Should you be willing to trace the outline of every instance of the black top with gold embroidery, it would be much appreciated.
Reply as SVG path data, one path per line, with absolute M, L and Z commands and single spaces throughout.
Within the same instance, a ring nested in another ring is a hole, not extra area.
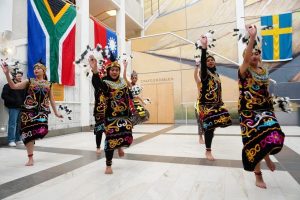
M 263 68 L 263 70 L 261 74 L 254 72 L 251 68 L 247 68 L 249 69 L 245 72 L 244 79 L 238 72 L 239 80 L 239 92 L 240 90 L 238 109 L 239 111 L 248 110 L 273 110 L 273 107 L 272 98 L 268 90 L 269 82 L 269 76 L 267 70 L 268 69 Z
M 129 106 L 130 92 L 125 81 L 123 79 L 119 79 L 116 81 L 102 79 L 96 74 L 94 74 L 92 78 L 92 83 L 95 88 L 98 88 L 102 90 L 106 98 L 107 96 L 106 103 L 107 106 L 105 112 L 105 116 L 109 118 L 127 117 L 131 117 L 131 112 Z
M 202 86 L 200 90 L 199 98 L 200 100 L 200 104 L 204 105 L 205 104 L 223 104 L 222 99 L 222 93 L 221 82 L 218 73 L 217 73 L 213 70 L 208 69 L 206 61 L 206 49 L 202 49 L 201 58 L 201 80 Z

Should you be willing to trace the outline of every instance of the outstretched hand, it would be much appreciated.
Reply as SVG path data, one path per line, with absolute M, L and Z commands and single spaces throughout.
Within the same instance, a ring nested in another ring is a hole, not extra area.
M 4 73 L 4 74 L 8 75 L 9 73 L 9 69 L 7 64 L 5 63 L 4 62 L 1 66 Z
M 94 73 L 98 72 L 97 71 L 97 62 L 96 58 L 92 55 L 90 55 L 88 61 L 89 59 L 89 63 L 91 68 Z
M 206 36 L 205 35 L 201 35 L 200 39 L 201 45 L 203 48 L 207 48 L 208 41 Z
M 59 113 L 55 113 L 55 116 L 59 118 L 63 118 L 63 115 L 62 114 L 58 112 Z
M 127 67 L 128 63 L 126 59 L 125 59 L 121 62 L 123 62 L 123 66 L 126 67 Z
M 257 33 L 257 29 L 255 25 L 246 25 L 246 29 L 250 37 L 254 38 L 255 37 Z

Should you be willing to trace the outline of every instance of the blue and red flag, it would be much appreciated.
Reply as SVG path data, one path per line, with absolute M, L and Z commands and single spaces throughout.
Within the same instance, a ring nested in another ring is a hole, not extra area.
M 292 13 L 287 13 L 283 14 L 266 16 L 261 16 L 261 25 L 264 29 L 261 31 L 262 39 L 262 60 L 271 62 L 274 61 L 284 61 L 292 59 Z
M 93 20 L 94 34 L 94 45 L 96 48 L 97 44 L 101 44 L 102 47 L 108 46 L 109 49 L 112 54 L 113 54 L 114 58 L 117 58 L 118 56 L 117 36 L 117 34 L 111 30 L 105 27 L 97 21 L 95 19 L 91 18 Z
M 38 61 L 42 61 L 46 65 L 48 80 L 65 85 L 71 86 L 75 85 L 75 67 L 73 63 L 75 59 L 75 35 L 76 27 L 75 23 L 76 19 L 76 9 L 71 5 L 61 0 L 28 0 L 27 8 L 28 10 L 28 76 L 34 78 L 33 67 Z

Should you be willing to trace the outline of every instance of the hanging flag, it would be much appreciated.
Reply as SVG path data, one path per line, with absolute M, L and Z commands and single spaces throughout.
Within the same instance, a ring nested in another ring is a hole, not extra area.
M 117 36 L 116 32 L 114 32 L 109 29 L 105 27 L 97 21 L 95 19 L 91 18 L 91 19 L 93 23 L 94 35 L 92 38 L 94 38 L 94 45 L 96 48 L 97 44 L 101 44 L 102 47 L 108 46 L 109 49 L 115 58 L 119 57 L 118 56 Z
M 283 14 L 266 16 L 261 16 L 261 26 L 264 28 L 261 30 L 262 40 L 262 57 L 263 61 L 271 62 L 274 61 L 286 61 L 292 59 L 292 13 L 287 13 Z
M 28 10 L 28 77 L 34 77 L 33 68 L 34 64 L 41 60 L 47 66 L 47 75 L 49 81 L 71 86 L 75 86 L 75 69 L 73 63 L 75 59 L 75 34 L 76 28 L 75 24 L 76 18 L 76 9 L 71 5 L 61 0 L 28 0 L 27 8 Z

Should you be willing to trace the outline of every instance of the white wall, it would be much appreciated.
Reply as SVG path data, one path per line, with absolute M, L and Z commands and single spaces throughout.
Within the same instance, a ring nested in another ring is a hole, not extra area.
M 138 23 L 142 28 L 144 23 L 143 20 L 143 14 L 144 10 L 141 5 L 141 2 L 136 0 L 124 0 L 125 2 L 125 10 L 128 15 L 137 23 Z
M 13 1 L 11 0 L 1 0 L 0 7 L 0 17 L 1 21 L 0 26 L 0 32 L 3 32 L 5 30 L 12 30 L 12 19 Z
M 27 0 L 5 0 L 1 0 L 0 7 L 0 18 L 6 20 L 1 20 L 0 26 L 2 27 L 2 22 L 3 24 L 7 23 L 10 24 L 12 33 L 13 33 L 11 43 L 15 46 L 16 50 L 12 58 L 18 60 L 22 63 L 20 67 L 24 72 L 26 78 L 27 69 L 26 65 L 27 61 Z M 3 104 L 3 101 L 1 97 L 0 104 L 0 128 L 7 125 L 8 118 L 8 114 L 7 110 Z M 6 81 L 3 73 L 0 73 L 0 88 L 1 94 L 4 85 Z M 4 12 L 5 17 L 1 16 Z M 7 27 L 3 30 L 9 30 Z M 9 5 L 5 3 L 9 1 Z M 2 10 L 4 7 L 4 11 Z M 1 32 L 1 27 L 0 30 Z
M 12 26 L 14 34 L 13 36 L 14 40 L 27 38 L 27 0 L 13 0 L 14 2 L 13 7 Z

